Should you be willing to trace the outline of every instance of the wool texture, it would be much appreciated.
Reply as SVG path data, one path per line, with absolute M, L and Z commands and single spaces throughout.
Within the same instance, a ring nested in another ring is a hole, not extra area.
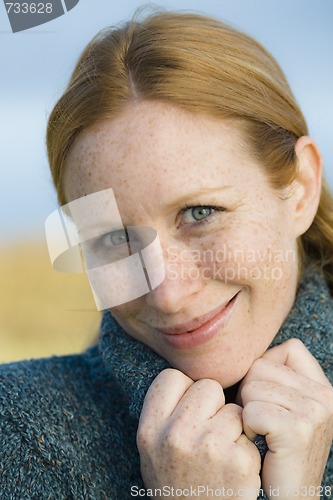
M 99 344 L 88 349 L 85 353 L 5 364 L 0 366 L 0 496 L 1 500 L 55 499 L 101 499 L 121 500 L 133 498 L 132 494 L 144 488 L 140 472 L 139 456 L 136 445 L 136 431 L 145 395 L 154 378 L 170 364 L 142 343 L 130 338 L 107 311 L 103 313 Z M 329 379 L 333 384 L 333 302 L 324 279 L 319 271 L 310 268 L 304 275 L 292 310 L 271 345 L 277 345 L 291 338 L 299 338 L 318 360 Z M 328 500 L 333 494 L 333 452 L 332 447 L 322 484 L 331 489 L 331 494 L 322 495 Z M 267 448 L 265 439 L 259 436 L 256 443 L 263 459 Z

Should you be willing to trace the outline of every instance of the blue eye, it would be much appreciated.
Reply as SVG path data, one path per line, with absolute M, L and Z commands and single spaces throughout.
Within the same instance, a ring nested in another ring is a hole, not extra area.
M 81 246 L 87 269 L 91 269 L 126 258 L 142 250 L 143 244 L 139 235 L 132 229 L 122 228 L 120 229 L 114 230 L 82 243 Z
M 139 235 L 132 229 L 129 230 L 125 229 L 118 229 L 110 232 L 100 237 L 97 242 L 99 247 L 103 249 L 117 251 L 123 251 L 122 248 L 124 248 L 128 251 L 134 252 L 140 250 L 142 246 L 142 243 Z
M 100 238 L 100 242 L 103 246 L 107 248 L 111 248 L 115 246 L 123 245 L 128 243 L 128 236 L 125 230 L 121 229 L 119 230 L 113 231 L 107 234 Z
M 213 209 L 212 207 L 203 207 L 199 206 L 201 207 L 193 207 L 191 210 L 191 214 L 194 219 L 198 221 L 201 220 L 205 219 L 210 215 L 212 214 L 214 210 Z
M 186 223 L 199 222 L 207 220 L 216 210 L 216 208 L 211 206 L 194 206 L 192 207 L 187 207 L 187 208 L 183 210 L 183 222 Z

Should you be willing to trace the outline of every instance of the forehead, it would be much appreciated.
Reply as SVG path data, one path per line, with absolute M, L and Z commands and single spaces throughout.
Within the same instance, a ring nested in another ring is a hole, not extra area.
M 111 187 L 114 191 L 117 199 L 123 198 L 125 193 L 132 198 L 140 197 L 145 200 L 154 196 L 161 200 L 166 196 L 184 194 L 189 188 L 202 189 L 210 189 L 221 184 L 235 182 L 249 161 L 244 138 L 240 130 L 229 122 L 190 113 L 166 104 L 145 102 L 131 105 L 117 118 L 103 121 L 83 131 L 74 144 L 68 156 L 64 183 L 67 201 Z

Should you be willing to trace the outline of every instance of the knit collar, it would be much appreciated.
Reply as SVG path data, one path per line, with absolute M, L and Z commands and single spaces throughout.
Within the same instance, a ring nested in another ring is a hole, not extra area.
M 277 334 L 271 346 L 279 344 L 295 336 L 301 340 L 317 359 L 333 384 L 332 376 L 333 358 L 333 302 L 324 278 L 320 272 L 312 268 L 305 273 L 299 288 L 293 308 Z M 105 364 L 124 391 L 128 398 L 130 412 L 134 417 L 139 418 L 146 392 L 156 376 L 164 369 L 171 366 L 168 362 L 142 343 L 130 337 L 117 323 L 108 311 L 104 311 L 100 333 L 100 351 Z

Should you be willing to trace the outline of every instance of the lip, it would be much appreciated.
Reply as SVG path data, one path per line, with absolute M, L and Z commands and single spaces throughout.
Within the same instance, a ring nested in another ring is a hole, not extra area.
M 222 305 L 206 314 L 186 323 L 170 328 L 155 328 L 161 335 L 166 343 L 176 348 L 185 349 L 192 348 L 204 344 L 213 338 L 227 323 L 237 303 L 240 291 L 231 299 Z

